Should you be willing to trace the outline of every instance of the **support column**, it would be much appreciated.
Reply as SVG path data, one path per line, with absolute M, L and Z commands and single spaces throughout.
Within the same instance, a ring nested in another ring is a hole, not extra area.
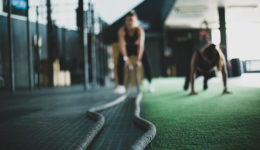
M 54 51 L 53 53 L 53 48 L 51 47 L 55 46 L 51 44 L 53 44 L 53 32 L 52 25 L 53 27 L 52 23 L 51 14 L 52 13 L 51 8 L 51 0 L 45 0 L 47 1 L 46 6 L 47 4 L 47 43 L 48 59 L 48 71 L 49 85 L 52 86 L 53 86 L 53 65 L 52 65 L 54 61 L 53 55 Z
M 218 8 L 219 20 L 219 26 L 221 27 L 219 27 L 221 38 L 220 47 L 225 57 L 225 58 L 227 62 L 227 51 L 226 36 L 226 28 L 225 13 L 225 9 L 224 7 L 220 7 Z
M 61 31 L 62 31 L 61 35 L 62 34 L 61 36 L 62 40 L 62 56 L 65 62 L 67 57 L 66 50 L 66 29 L 64 28 L 63 27 Z
M 15 92 L 15 79 L 14 62 L 13 45 L 12 36 L 11 15 L 11 5 L 10 1 L 12 0 L 7 0 L 7 10 L 8 14 L 7 18 L 8 28 L 8 43 L 9 59 L 9 66 L 10 82 L 10 90 L 11 92 Z
M 91 39 L 91 51 L 92 57 L 91 55 L 92 59 L 92 83 L 95 88 L 97 85 L 97 67 L 96 60 L 97 62 L 96 51 L 96 44 L 95 29 L 94 31 L 95 25 L 95 21 L 94 10 L 93 3 L 89 2 L 89 7 L 91 15 L 91 25 L 90 29 Z
M 103 22 L 101 18 L 99 16 L 98 24 L 99 22 L 99 28 L 100 32 L 98 38 L 99 36 L 99 46 L 100 58 L 99 56 L 100 61 L 99 59 L 100 65 L 99 70 L 100 78 L 100 82 L 101 86 L 104 86 L 105 84 L 105 77 L 104 70 L 105 72 L 104 67 L 105 69 L 104 64 L 105 66 L 104 61 L 105 61 L 104 56 L 104 50 L 103 35 Z
M 161 59 L 160 61 L 161 65 L 159 66 L 162 66 L 160 70 L 161 71 L 160 74 L 161 75 L 166 77 L 167 75 L 167 65 L 164 58 L 165 58 L 164 53 L 164 52 L 168 47 L 167 35 L 167 31 L 166 31 L 167 29 L 164 25 L 162 28 L 162 48 L 161 55 L 160 59 Z
M 29 0 L 27 0 L 27 6 L 26 15 L 27 19 L 26 22 L 27 38 L 27 46 L 28 62 L 28 77 L 29 89 L 31 89 L 31 91 L 34 87 L 33 69 L 32 56 L 31 48 L 29 47 L 31 47 L 30 38 L 30 29 L 29 14 Z
M 80 17 L 76 19 L 78 19 L 78 23 L 79 33 L 80 37 L 81 47 L 83 51 L 84 59 L 83 57 L 84 65 L 84 88 L 86 91 L 89 87 L 89 76 L 88 72 L 89 74 L 88 67 L 89 69 L 88 64 L 88 51 L 86 47 L 87 43 L 88 44 L 87 42 L 85 30 L 85 19 L 84 6 L 84 2 L 83 0 L 79 0 L 78 3 L 78 11 L 77 9 L 78 17 Z
M 35 48 L 36 46 L 36 52 L 35 50 L 37 57 L 37 87 L 40 88 L 41 84 L 41 57 L 39 45 L 39 19 L 38 21 L 39 15 L 39 9 L 37 5 L 36 10 L 36 24 L 35 22 L 36 28 L 35 26 L 36 30 L 36 44 Z

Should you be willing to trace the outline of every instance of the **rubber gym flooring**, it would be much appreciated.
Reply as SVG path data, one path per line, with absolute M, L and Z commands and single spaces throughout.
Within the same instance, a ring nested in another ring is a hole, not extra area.
M 14 94 L 3 92 L 0 93 L 0 150 L 73 150 L 80 143 L 82 139 L 95 123 L 92 119 L 87 118 L 86 113 L 91 107 L 98 106 L 112 101 L 120 95 L 115 95 L 112 88 L 103 88 L 96 90 L 92 90 L 85 92 L 81 89 L 77 87 L 66 88 L 45 89 L 30 91 L 19 91 Z M 98 136 L 90 149 L 93 150 L 118 150 L 125 149 L 138 137 L 144 132 L 134 125 L 133 119 L 134 103 L 134 99 L 126 99 L 128 100 L 100 113 L 104 114 L 106 120 L 104 129 L 99 136 Z

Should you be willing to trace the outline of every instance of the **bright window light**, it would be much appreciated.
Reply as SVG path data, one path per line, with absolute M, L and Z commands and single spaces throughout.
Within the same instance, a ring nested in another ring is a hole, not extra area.
M 231 27 L 227 29 L 227 42 L 228 54 L 229 58 L 239 58 L 242 60 L 249 60 L 260 59 L 260 46 L 259 42 L 260 36 L 260 24 L 234 24 L 233 24 L 231 29 Z

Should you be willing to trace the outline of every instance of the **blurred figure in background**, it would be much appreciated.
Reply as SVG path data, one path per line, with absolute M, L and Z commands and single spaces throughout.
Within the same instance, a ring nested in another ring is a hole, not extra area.
M 184 86 L 184 90 L 187 90 L 189 86 L 189 82 L 191 82 L 191 90 L 190 94 L 192 95 L 197 94 L 195 91 L 194 86 L 194 82 L 195 78 L 201 75 L 205 76 L 204 77 L 203 89 L 205 90 L 209 87 L 207 83 L 209 79 L 216 76 L 216 71 L 221 71 L 222 73 L 222 78 L 224 87 L 223 94 L 230 93 L 227 89 L 227 74 L 225 58 L 222 52 L 216 48 L 216 45 L 212 44 L 208 44 L 207 46 L 198 51 L 194 52 L 192 56 L 190 70 L 189 75 L 186 76 L 185 84 Z
M 126 15 L 125 20 L 125 25 L 120 28 L 118 32 L 119 45 L 120 49 L 120 53 L 118 59 L 118 72 L 119 85 L 115 90 L 115 92 L 121 94 L 126 92 L 124 85 L 123 87 L 124 75 L 124 66 L 130 65 L 129 64 L 128 56 L 137 56 L 138 59 L 136 63 L 138 66 L 143 65 L 144 70 L 149 82 L 149 91 L 152 92 L 154 91 L 154 88 L 152 84 L 152 78 L 151 69 L 147 56 L 146 52 L 144 51 L 144 47 L 145 35 L 144 30 L 139 26 L 138 25 L 138 19 L 137 15 L 135 11 L 131 11 Z

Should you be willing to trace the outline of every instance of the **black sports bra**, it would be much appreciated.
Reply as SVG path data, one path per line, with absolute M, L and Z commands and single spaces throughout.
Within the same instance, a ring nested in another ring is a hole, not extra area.
M 203 58 L 203 57 L 199 51 L 195 52 L 197 53 L 197 59 L 196 64 L 197 62 L 197 67 L 198 67 L 204 71 L 210 71 L 211 70 L 216 66 L 217 62 L 213 62 L 212 64 L 208 64 Z
M 128 46 L 133 45 L 135 45 L 136 40 L 137 42 L 138 36 L 138 32 L 136 27 L 133 35 L 134 36 L 130 36 L 126 27 L 124 28 L 125 30 L 125 39 L 126 43 Z

